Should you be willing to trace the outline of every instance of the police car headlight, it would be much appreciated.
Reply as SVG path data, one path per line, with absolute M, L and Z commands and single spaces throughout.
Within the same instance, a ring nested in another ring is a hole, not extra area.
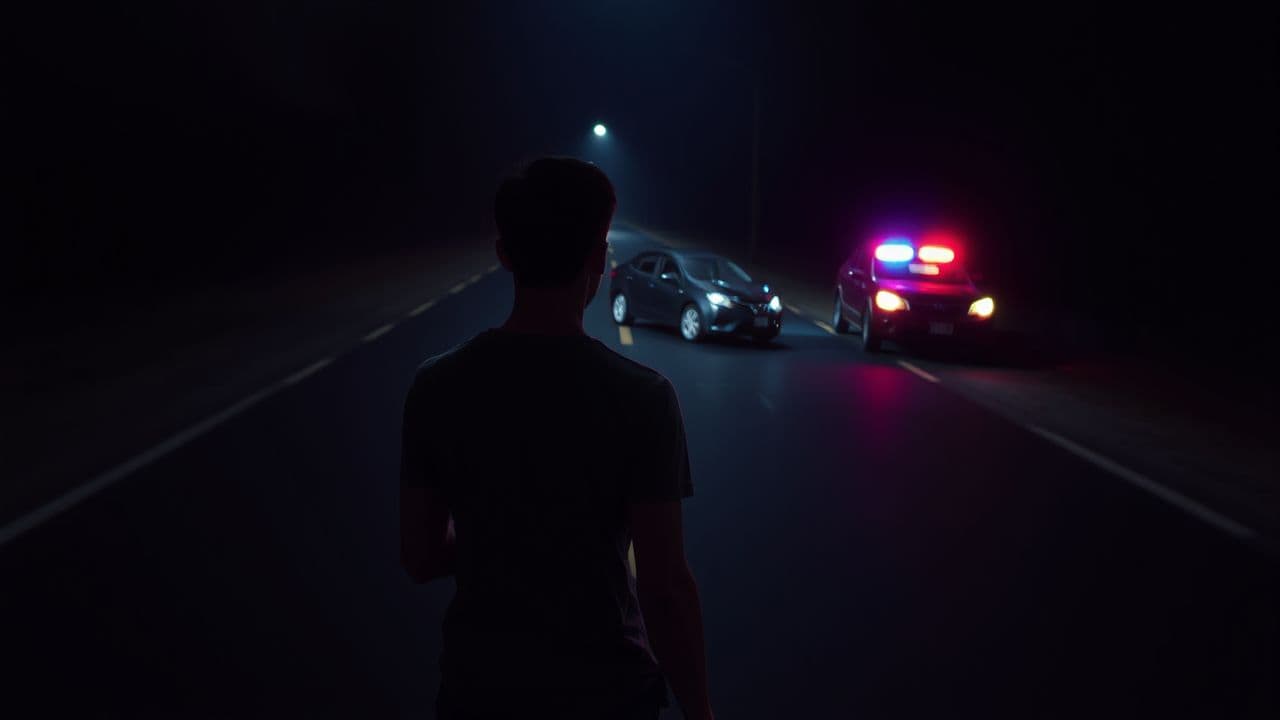
M 780 297 L 775 295 L 768 303 L 768 309 L 773 312 L 777 313 L 782 311 L 782 303 Z
M 984 297 L 973 302 L 968 311 L 969 315 L 981 318 L 989 318 L 994 312 L 995 305 L 993 299 L 989 297 Z

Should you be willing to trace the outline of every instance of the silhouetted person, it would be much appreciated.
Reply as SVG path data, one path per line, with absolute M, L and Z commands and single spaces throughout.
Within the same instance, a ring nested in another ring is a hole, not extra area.
M 606 261 L 607 234 L 616 203 L 611 181 L 595 166 L 572 159 L 548 158 L 535 161 L 500 186 L 495 203 L 500 261 L 514 275 L 515 301 L 507 321 L 421 366 L 406 402 L 403 435 L 401 516 L 402 564 L 417 582 L 454 574 L 457 590 L 445 618 L 438 713 L 440 718 L 656 718 L 666 701 L 664 674 L 687 718 L 710 718 L 700 602 L 683 547 L 681 499 L 692 494 L 683 422 L 674 389 L 663 376 L 614 352 L 583 332 L 582 313 L 599 288 Z M 628 543 L 634 543 L 636 579 L 629 574 Z

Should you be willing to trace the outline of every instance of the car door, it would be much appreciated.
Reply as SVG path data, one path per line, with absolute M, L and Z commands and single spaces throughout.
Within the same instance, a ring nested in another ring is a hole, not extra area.
M 842 309 L 845 316 L 856 324 L 861 322 L 861 318 L 865 309 L 871 281 L 868 246 L 864 244 L 858 247 L 842 269 L 840 280 L 841 295 L 844 305 Z
M 652 294 L 655 317 L 662 322 L 674 324 L 678 321 L 680 311 L 686 303 L 685 285 L 683 274 L 673 258 L 668 255 L 662 255 L 654 277 Z
M 653 318 L 657 314 L 653 298 L 655 287 L 655 273 L 659 260 L 659 256 L 653 252 L 636 257 L 628 267 L 627 282 L 627 292 L 633 315 L 646 318 Z

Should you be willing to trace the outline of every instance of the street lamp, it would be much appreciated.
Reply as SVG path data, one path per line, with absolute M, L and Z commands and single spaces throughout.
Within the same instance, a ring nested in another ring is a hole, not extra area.
M 596 137 L 602 138 L 605 137 L 608 131 L 605 125 L 597 123 L 593 128 L 592 131 Z

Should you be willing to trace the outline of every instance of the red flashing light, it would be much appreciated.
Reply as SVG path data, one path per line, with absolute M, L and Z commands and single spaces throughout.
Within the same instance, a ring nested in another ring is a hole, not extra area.
M 956 254 L 954 250 L 947 247 L 936 245 L 925 245 L 920 248 L 917 253 L 918 259 L 925 263 L 943 264 L 954 262 Z

